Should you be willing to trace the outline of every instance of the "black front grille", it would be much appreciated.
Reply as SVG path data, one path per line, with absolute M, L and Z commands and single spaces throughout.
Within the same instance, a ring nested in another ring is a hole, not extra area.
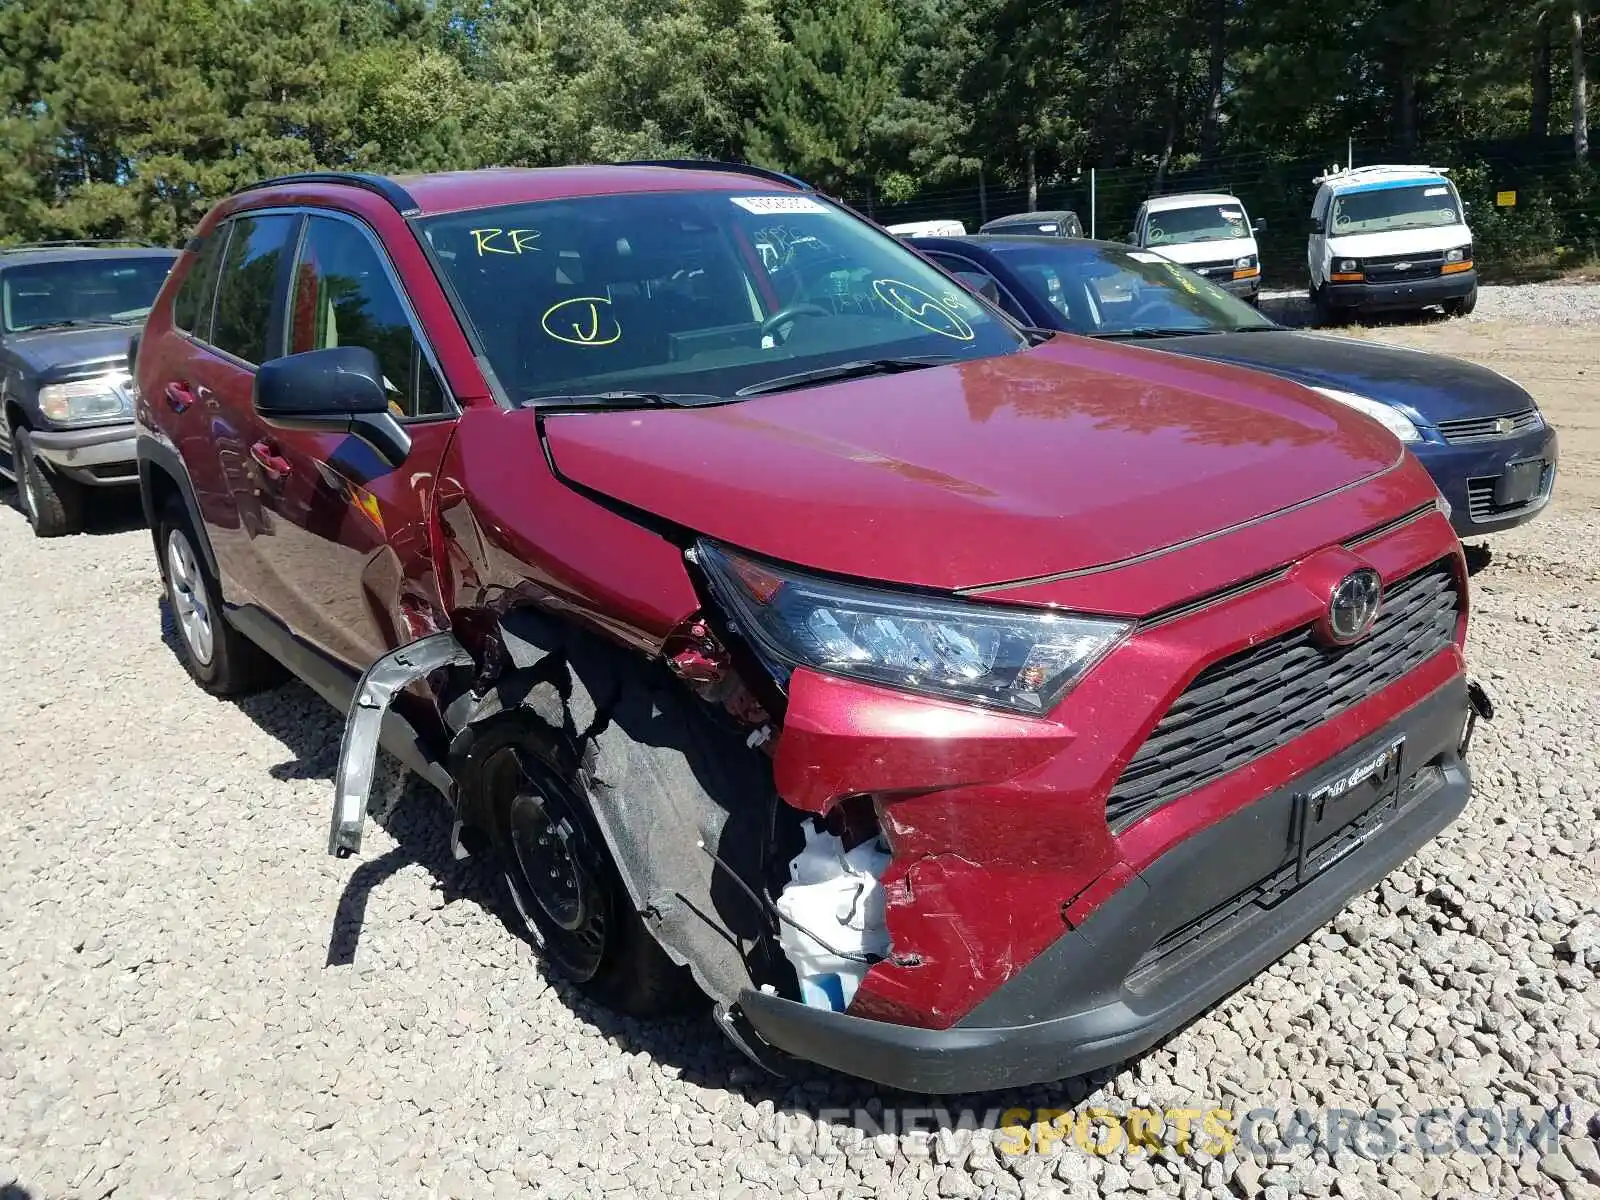
M 1235 259 L 1224 260 L 1192 264 L 1189 269 L 1205 276 L 1226 275 L 1230 277 L 1235 268 Z
M 1518 412 L 1494 416 L 1466 418 L 1458 420 L 1438 422 L 1437 427 L 1446 441 L 1455 444 L 1489 440 L 1513 436 L 1538 427 L 1541 423 L 1537 408 L 1530 408 Z
M 1118 833 L 1146 814 L 1265 755 L 1384 688 L 1454 641 L 1462 602 L 1450 560 L 1443 560 L 1387 587 L 1381 614 L 1368 637 L 1353 647 L 1325 647 L 1307 626 L 1250 648 L 1206 668 L 1175 701 L 1122 773 L 1107 800 L 1107 821 Z
M 1404 255 L 1370 256 L 1362 259 L 1366 282 L 1379 284 L 1399 282 L 1436 277 L 1440 275 L 1444 264 L 1444 252 L 1439 251 Z

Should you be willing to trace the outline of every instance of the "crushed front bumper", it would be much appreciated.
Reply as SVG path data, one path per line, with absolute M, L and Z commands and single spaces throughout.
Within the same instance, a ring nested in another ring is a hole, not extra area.
M 1144 1051 L 1253 977 L 1330 919 L 1351 897 L 1369 889 L 1450 823 L 1469 799 L 1470 775 L 1463 757 L 1471 712 L 1488 710 L 1459 674 L 1444 686 L 1326 763 L 1170 848 L 949 1029 L 913 1027 L 814 1008 L 767 993 L 747 991 L 738 999 L 741 1016 L 764 1042 L 788 1054 L 891 1087 L 929 1093 L 980 1091 L 1056 1080 L 1111 1065 Z M 1402 747 L 1392 783 L 1375 784 L 1352 804 L 1353 792 L 1326 804 L 1350 810 L 1308 826 L 1307 803 L 1330 780 L 1346 780 L 1398 742 Z
M 30 439 L 36 456 L 70 479 L 89 486 L 112 486 L 137 484 L 138 476 L 135 428 L 131 422 L 83 429 L 30 432 Z

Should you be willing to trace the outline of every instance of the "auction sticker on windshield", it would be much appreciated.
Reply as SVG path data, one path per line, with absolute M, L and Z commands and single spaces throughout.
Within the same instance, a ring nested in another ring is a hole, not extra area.
M 755 196 L 751 197 L 731 197 L 732 203 L 752 213 L 759 214 L 824 213 L 828 211 L 824 205 L 808 197 L 800 196 Z

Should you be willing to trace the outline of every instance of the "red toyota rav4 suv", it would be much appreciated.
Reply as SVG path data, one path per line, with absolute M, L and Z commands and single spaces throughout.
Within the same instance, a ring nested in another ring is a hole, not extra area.
M 142 490 L 189 672 L 219 695 L 268 684 L 284 666 L 348 712 L 329 850 L 357 851 L 379 741 L 446 797 L 459 853 L 490 852 L 510 891 L 509 919 L 592 998 L 645 1015 L 711 996 L 721 1028 L 758 1061 L 780 1067 L 791 1055 L 908 1090 L 958 1091 L 1060 1078 L 1137 1054 L 1276 959 L 1449 823 L 1470 793 L 1465 746 L 1488 701 L 1463 673 L 1467 597 L 1461 551 L 1427 472 L 1380 426 L 1293 384 L 1215 364 L 1021 329 L 880 230 L 792 178 L 728 164 L 669 162 L 390 178 L 318 174 L 264 182 L 210 212 L 164 288 L 136 350 Z

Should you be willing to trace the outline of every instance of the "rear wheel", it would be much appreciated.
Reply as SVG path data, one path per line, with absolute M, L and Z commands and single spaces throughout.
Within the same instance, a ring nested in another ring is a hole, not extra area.
M 17 486 L 23 512 L 36 536 L 43 538 L 57 537 L 81 532 L 84 527 L 88 496 L 80 485 L 47 469 L 35 458 L 30 432 L 19 425 L 13 432 L 12 448 Z
M 225 620 L 219 588 L 207 569 L 186 513 L 175 500 L 162 514 L 158 529 L 161 563 L 169 603 L 178 635 L 179 655 L 190 675 L 206 690 L 218 696 L 242 695 L 276 685 L 285 677 L 284 668 Z
M 482 785 L 492 807 L 494 847 L 509 905 L 507 920 L 536 947 L 542 958 L 593 1000 L 613 1009 L 646 1018 L 680 1014 L 705 1003 L 688 970 L 673 963 L 647 928 L 629 896 L 593 816 L 586 794 L 586 773 L 574 748 L 533 716 L 519 713 L 507 717 L 494 729 L 485 731 L 479 744 Z

